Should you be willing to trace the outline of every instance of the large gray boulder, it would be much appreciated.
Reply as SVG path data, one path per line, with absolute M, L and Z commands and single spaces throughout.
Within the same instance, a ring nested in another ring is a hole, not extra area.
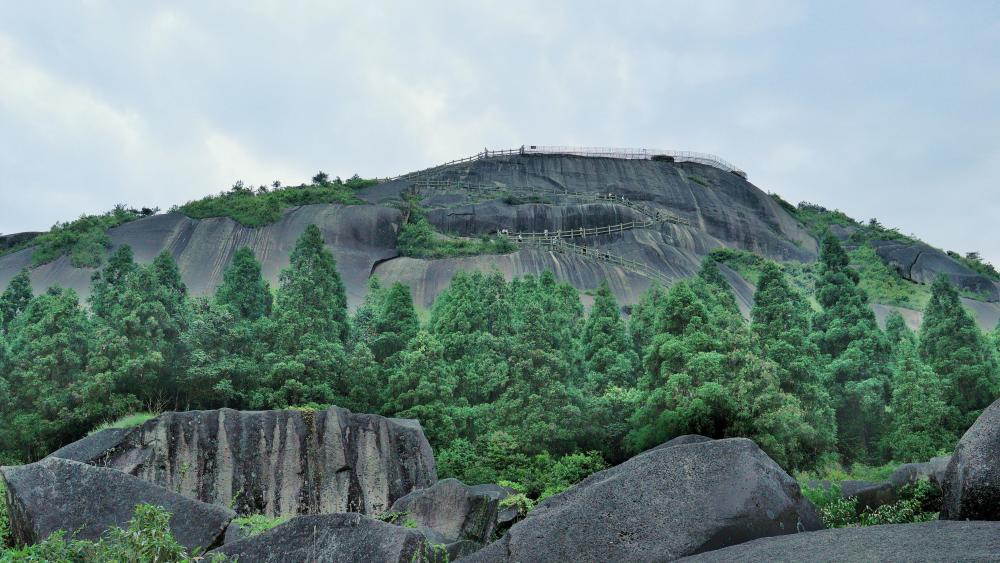
M 501 515 L 506 510 L 499 505 L 505 496 L 490 488 L 477 490 L 456 479 L 445 479 L 428 488 L 415 491 L 399 499 L 392 505 L 390 512 L 400 514 L 394 523 L 401 524 L 411 520 L 423 530 L 430 531 L 427 535 L 446 545 L 452 559 L 474 552 L 490 541 L 498 527 Z
M 548 498 L 499 540 L 466 559 L 480 562 L 617 561 L 665 561 L 762 537 L 822 529 L 823 525 L 811 504 L 801 496 L 798 484 L 749 439 L 735 438 L 650 450 L 608 470 L 594 474 L 564 493 Z
M 895 470 L 889 478 L 889 482 L 897 489 L 901 488 L 908 485 L 913 485 L 922 480 L 926 480 L 939 487 L 943 484 L 945 475 L 951 458 L 951 456 L 939 456 L 925 462 L 903 464 Z
M 380 513 L 389 508 L 394 501 L 416 489 L 428 487 L 437 481 L 433 453 L 417 421 L 353 413 L 336 406 L 324 411 L 277 410 L 273 411 L 237 411 L 229 409 L 167 413 L 127 431 L 97 433 L 50 455 L 117 469 L 198 500 L 233 507 L 241 514 L 259 513 L 271 516 L 343 512 Z
M 941 519 L 962 520 L 1000 520 L 1000 399 L 989 406 L 963 436 L 957 445 L 947 469 L 944 481 Z
M 97 540 L 110 527 L 126 527 L 137 504 L 150 504 L 162 507 L 171 513 L 170 530 L 179 543 L 189 549 L 197 547 L 210 548 L 220 543 L 227 526 L 236 514 L 230 509 L 193 500 L 119 471 L 57 458 L 48 458 L 34 464 L 0 468 L 0 474 L 6 483 L 11 529 L 15 542 L 20 545 L 29 545 L 45 539 L 54 531 L 63 530 L 79 539 Z
M 759 539 L 745 543 L 680 559 L 690 563 L 754 562 L 865 562 L 888 561 L 925 562 L 960 561 L 977 562 L 1000 561 L 1000 523 L 986 522 L 937 522 L 885 525 L 856 528 L 842 528 Z
M 842 498 L 848 498 L 853 497 L 858 499 L 858 511 L 869 509 L 873 510 L 881 506 L 894 503 L 898 500 L 895 490 L 890 482 L 876 482 L 856 480 L 845 480 L 840 483 Z
M 227 544 L 209 553 L 208 558 L 218 553 L 239 561 L 262 563 L 282 563 L 304 561 L 312 563 L 356 562 L 377 563 L 444 563 L 448 561 L 445 548 L 428 541 L 420 531 L 383 522 L 355 513 L 337 513 L 297 517 L 264 533 Z
M 690 434 L 688 435 L 684 435 L 673 438 L 664 443 L 654 447 L 653 449 L 658 449 L 705 442 L 713 440 L 711 438 L 696 434 Z

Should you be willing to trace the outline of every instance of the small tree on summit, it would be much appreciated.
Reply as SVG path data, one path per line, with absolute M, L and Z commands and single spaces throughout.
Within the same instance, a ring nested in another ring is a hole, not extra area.
M 319 171 L 317 174 L 312 177 L 312 183 L 316 185 L 326 185 L 329 181 L 329 175 L 323 171 Z

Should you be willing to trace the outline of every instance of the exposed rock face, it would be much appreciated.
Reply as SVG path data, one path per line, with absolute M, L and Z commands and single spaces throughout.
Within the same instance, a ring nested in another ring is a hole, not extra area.
M 943 488 L 943 505 L 940 515 L 941 519 L 960 520 L 1000 520 L 1000 435 L 1000 399 L 989 406 L 963 436 L 957 446 L 946 471 Z
M 1000 561 L 1000 523 L 988 522 L 937 522 L 872 526 L 857 528 L 842 528 L 759 539 L 745 543 L 685 558 L 680 561 L 693 563 L 728 562 L 746 562 L 809 561 L 813 562 L 880 561 L 932 562 L 945 561 Z
M 33 544 L 44 539 L 57 530 L 64 530 L 80 539 L 96 540 L 108 529 L 115 526 L 126 527 L 138 503 L 161 506 L 171 513 L 170 530 L 179 543 L 190 549 L 195 547 L 210 548 L 221 542 L 221 536 L 235 513 L 226 508 L 189 499 L 171 491 L 118 471 L 57 458 L 47 458 L 39 462 L 22 466 L 0 468 L 0 472 L 7 486 L 7 497 L 14 540 L 19 544 Z
M 897 489 L 907 485 L 912 485 L 921 480 L 927 480 L 938 486 L 942 486 L 947 469 L 952 456 L 941 456 L 933 458 L 927 462 L 903 464 L 892 473 L 889 480 L 892 485 Z
M 1000 297 L 997 283 L 969 268 L 943 252 L 924 243 L 914 243 L 894 241 L 872 241 L 872 245 L 879 256 L 891 267 L 897 270 L 904 278 L 918 283 L 929 284 L 941 273 L 946 274 L 952 282 L 960 288 L 984 295 L 991 301 L 996 302 Z
M 367 205 L 347 206 L 330 204 L 305 206 L 287 210 L 278 222 L 261 228 L 244 227 L 229 218 L 191 219 L 179 213 L 167 213 L 137 220 L 108 231 L 115 248 L 126 243 L 132 247 L 137 262 L 149 263 L 160 252 L 169 251 L 176 259 L 184 281 L 193 295 L 212 294 L 222 281 L 222 273 L 240 247 L 251 247 L 262 266 L 262 275 L 275 285 L 281 270 L 288 266 L 290 254 L 297 239 L 309 224 L 317 224 L 335 257 L 351 304 L 358 304 L 363 298 L 368 277 L 377 261 L 397 256 L 396 237 L 401 221 L 401 213 L 394 208 Z M 34 289 L 39 292 L 54 284 L 72 288 L 84 298 L 89 294 L 92 269 L 72 267 L 67 256 L 31 270 Z M 9 280 L 22 268 L 31 266 L 31 248 L 0 257 L 0 287 L 5 287 Z
M 196 499 L 225 506 L 234 506 L 240 514 L 259 513 L 271 516 L 339 512 L 381 513 L 400 497 L 436 482 L 436 470 L 432 451 L 417 421 L 354 413 L 335 406 L 325 411 L 237 411 L 229 409 L 166 413 L 134 429 L 118 433 L 97 433 L 50 455 L 118 469 Z
M 649 450 L 618 466 L 593 475 L 565 492 L 547 499 L 512 528 L 503 538 L 469 557 L 468 561 L 494 562 L 591 561 L 665 561 L 762 537 L 819 529 L 823 526 L 811 504 L 801 496 L 798 484 L 750 440 L 734 438 Z
M 658 449 L 691 444 L 695 444 L 705 442 L 712 441 L 712 439 L 701 435 L 693 434 L 679 436 L 651 449 Z
M 448 559 L 444 549 L 431 543 L 419 531 L 374 520 L 359 514 L 338 513 L 297 517 L 264 533 L 227 544 L 207 555 L 222 554 L 240 561 L 260 563 L 281 563 L 303 561 L 322 563 L 356 562 L 377 563 L 445 563 Z
M 424 530 L 427 536 L 447 546 L 451 560 L 472 553 L 488 543 L 497 529 L 501 512 L 500 502 L 506 495 L 501 496 L 494 488 L 477 489 L 466 485 L 456 479 L 445 479 L 428 488 L 415 491 L 397 500 L 391 507 L 391 512 L 405 512 L 407 520 L 411 519 Z M 499 491 L 507 492 L 502 487 Z
M 862 511 L 866 509 L 875 509 L 882 505 L 891 504 L 898 500 L 894 489 L 891 483 L 887 482 L 877 482 L 853 480 L 846 480 L 840 483 L 841 489 L 841 494 L 843 498 L 855 497 L 858 499 L 858 510 Z

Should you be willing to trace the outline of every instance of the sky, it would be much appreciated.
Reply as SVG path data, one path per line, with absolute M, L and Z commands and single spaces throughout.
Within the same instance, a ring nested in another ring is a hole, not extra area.
M 273 0 L 144 2 L 29 2 L 0 0 L 0 233 L 48 229 L 54 222 L 111 209 L 116 203 L 166 208 L 229 188 L 237 179 L 252 184 L 305 181 L 320 169 L 341 177 L 394 175 L 490 149 L 526 144 L 690 150 L 714 153 L 744 169 L 755 185 L 795 203 L 807 201 L 842 210 L 861 221 L 872 217 L 947 250 L 976 251 L 1000 266 L 1000 238 L 995 235 L 1000 203 L 1000 2 L 798 2 L 794 0 L 573 2 L 435 2 L 349 2 Z

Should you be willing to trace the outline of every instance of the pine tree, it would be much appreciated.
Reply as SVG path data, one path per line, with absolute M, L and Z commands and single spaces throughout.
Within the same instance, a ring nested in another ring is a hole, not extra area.
M 858 276 L 849 266 L 849 259 L 835 236 L 827 235 L 823 241 L 820 258 L 821 274 L 816 286 L 816 297 L 823 310 L 814 317 L 812 338 L 824 355 L 829 358 L 828 390 L 836 410 L 838 433 L 838 448 L 845 461 L 863 460 L 879 464 L 885 459 L 880 448 L 891 376 L 891 350 L 885 336 L 878 327 L 864 291 L 857 284 Z
M 951 450 L 956 437 L 948 430 L 948 420 L 954 417 L 953 409 L 947 405 L 943 397 L 943 386 L 937 376 L 921 361 L 917 352 L 909 340 L 900 341 L 890 409 L 892 416 L 892 429 L 886 439 L 893 453 L 893 459 L 902 462 L 914 462 L 925 461 L 945 450 Z
M 370 348 L 376 337 L 376 324 L 379 313 L 383 307 L 382 302 L 385 293 L 378 275 L 372 275 L 367 282 L 367 291 L 363 303 L 358 307 L 352 320 L 352 328 L 351 333 L 356 343 L 363 343 Z
M 114 398 L 106 392 L 92 393 L 84 370 L 88 349 L 90 325 L 74 291 L 54 287 L 32 300 L 11 326 L 10 357 L 6 383 L 13 392 L 0 415 L 0 450 L 13 449 L 32 459 L 44 454 L 53 448 L 77 437 L 103 414 L 105 409 L 115 405 Z M 95 401 L 87 403 L 88 396 Z
M 634 349 L 640 360 L 644 360 L 648 347 L 652 342 L 655 331 L 656 316 L 662 302 L 665 297 L 666 293 L 660 285 L 654 282 L 652 286 L 643 294 L 638 303 L 633 306 L 629 317 L 628 328 L 630 338 Z
M 587 389 L 598 396 L 610 386 L 629 387 L 636 385 L 639 362 L 626 333 L 626 328 L 611 290 L 605 281 L 599 286 L 591 311 L 584 326 L 583 337 L 584 359 L 587 371 Z
M 887 315 L 885 323 L 885 331 L 887 339 L 891 348 L 898 359 L 898 349 L 904 340 L 914 347 L 917 345 L 917 337 L 907 325 L 905 320 L 898 311 L 893 310 Z
M 997 372 L 993 355 L 975 322 L 962 306 L 957 291 L 943 273 L 933 282 L 931 299 L 926 308 L 920 334 L 919 352 L 922 359 L 944 383 L 944 397 L 947 404 L 956 407 L 960 416 L 952 421 L 951 429 L 958 434 L 974 422 L 980 411 L 995 399 L 998 389 Z
M 275 304 L 279 347 L 285 350 L 296 350 L 299 346 L 299 340 L 307 335 L 331 341 L 343 341 L 347 333 L 346 293 L 331 252 L 326 249 L 319 228 L 310 224 L 297 242 L 290 258 L 290 267 L 281 272 L 280 279 L 281 284 Z
M 385 402 L 382 396 L 389 383 L 382 368 L 377 362 L 367 345 L 362 342 L 355 346 L 349 359 L 347 374 L 347 392 L 343 398 L 337 403 L 355 412 L 370 413 L 381 413 Z
M 12 278 L 4 292 L 0 297 L 0 334 L 5 333 L 18 315 L 26 309 L 33 295 L 28 269 L 23 269 Z
M 455 383 L 455 377 L 443 359 L 443 348 L 434 336 L 421 330 L 403 353 L 398 366 L 389 376 L 387 402 L 383 410 L 392 413 L 397 417 L 418 419 L 432 445 L 442 447 L 457 437 L 457 431 L 462 425 L 456 417 L 458 413 L 453 402 Z
M 136 268 L 131 247 L 127 245 L 121 245 L 112 255 L 103 269 L 94 273 L 91 280 L 92 290 L 89 300 L 91 311 L 96 316 L 107 319 L 113 314 L 113 309 L 119 305 L 126 281 Z
M 215 301 L 219 304 L 232 308 L 237 318 L 241 319 L 254 320 L 271 315 L 272 297 L 269 284 L 263 278 L 261 274 L 261 265 L 256 259 L 251 249 L 245 246 L 236 251 L 232 262 L 225 271 L 223 282 L 215 294 Z
M 319 229 L 311 224 L 298 240 L 291 255 L 290 266 L 281 273 L 275 308 L 273 352 L 266 357 L 271 369 L 270 395 L 258 395 L 259 407 L 269 406 L 318 405 L 327 404 L 343 393 L 346 386 L 344 370 L 346 358 L 343 342 L 347 335 L 346 293 L 332 254 L 325 248 Z
M 762 357 L 774 363 L 774 370 L 780 390 L 797 398 L 802 412 L 803 421 L 807 424 L 808 441 L 799 446 L 814 455 L 829 451 L 835 442 L 836 432 L 833 408 L 821 377 L 823 367 L 816 346 L 810 339 L 810 307 L 799 292 L 790 287 L 781 269 L 774 262 L 767 262 L 762 271 L 754 297 L 754 304 L 751 314 L 751 331 L 755 344 Z
M 376 360 L 380 363 L 384 362 L 406 348 L 410 340 L 415 337 L 420 328 L 418 317 L 414 308 L 409 287 L 397 282 L 390 287 L 385 293 L 375 323 L 375 338 L 371 348 Z

